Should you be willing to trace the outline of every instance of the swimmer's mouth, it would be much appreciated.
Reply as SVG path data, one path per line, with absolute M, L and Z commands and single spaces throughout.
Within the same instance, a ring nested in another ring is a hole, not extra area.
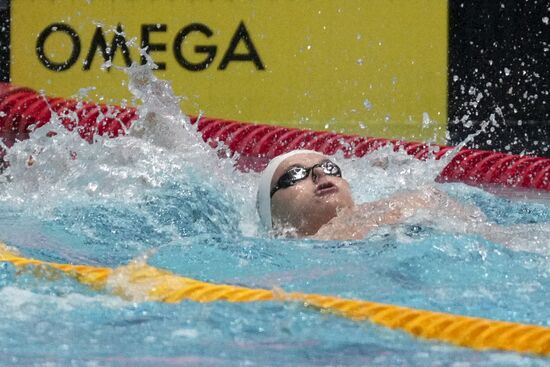
M 325 182 L 318 185 L 317 186 L 315 190 L 315 194 L 319 196 L 322 196 L 337 192 L 338 191 L 338 187 L 332 183 L 330 182 Z

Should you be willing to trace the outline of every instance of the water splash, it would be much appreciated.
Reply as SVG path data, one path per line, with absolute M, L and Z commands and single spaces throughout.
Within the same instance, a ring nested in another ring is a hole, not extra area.
M 182 190 L 198 192 L 201 186 L 216 191 L 235 211 L 226 212 L 226 216 L 239 215 L 239 229 L 245 236 L 258 235 L 258 220 L 255 207 L 255 196 L 258 174 L 244 173 L 234 170 L 235 159 L 219 159 L 223 145 L 216 151 L 206 144 L 188 117 L 181 111 L 180 104 L 183 98 L 175 95 L 169 81 L 159 79 L 152 73 L 157 67 L 144 48 L 141 54 L 147 62 L 143 65 L 135 64 L 128 68 L 112 67 L 128 74 L 128 86 L 136 100 L 139 119 L 133 123 L 124 136 L 114 139 L 96 136 L 92 145 L 80 138 L 77 130 L 69 131 L 60 124 L 61 118 L 70 118 L 78 125 L 78 116 L 70 111 L 61 116 L 53 113 L 50 122 L 32 133 L 30 139 L 16 143 L 8 152 L 9 167 L 4 174 L 5 181 L 0 200 L 9 203 L 19 203 L 27 212 L 46 211 L 60 207 L 63 201 L 81 202 L 86 205 L 95 200 L 130 202 L 141 202 L 147 200 L 147 193 L 152 189 L 171 186 L 175 183 L 189 183 Z M 343 159 L 342 153 L 337 156 L 344 170 L 344 176 L 350 183 L 356 202 L 360 203 L 379 199 L 400 191 L 420 189 L 433 184 L 439 172 L 468 140 L 474 139 L 474 134 L 442 159 L 435 161 L 432 153 L 426 161 L 417 160 L 402 150 L 395 152 L 391 146 L 382 148 L 361 159 Z M 208 200 L 196 205 L 210 207 L 211 196 L 197 194 L 194 200 Z M 215 210 L 215 220 L 225 223 L 224 205 Z M 80 90 L 81 95 L 92 89 Z

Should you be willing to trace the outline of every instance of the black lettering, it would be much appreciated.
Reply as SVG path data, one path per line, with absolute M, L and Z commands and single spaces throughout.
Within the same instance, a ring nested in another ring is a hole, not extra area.
M 167 24 L 143 24 L 141 27 L 141 47 L 146 49 L 147 54 L 149 54 L 153 51 L 166 51 L 166 44 L 160 43 L 150 43 L 150 33 L 155 32 L 167 32 Z M 155 62 L 159 70 L 166 70 L 166 63 L 162 62 Z M 148 62 L 143 54 L 141 57 L 141 64 L 143 65 Z
M 37 56 L 40 61 L 47 69 L 58 72 L 66 70 L 74 65 L 80 54 L 81 46 L 80 39 L 76 31 L 69 26 L 63 23 L 54 23 L 45 28 L 39 35 L 37 39 L 36 48 Z M 44 52 L 44 46 L 47 39 L 53 32 L 62 32 L 66 34 L 70 37 L 72 44 L 72 50 L 69 59 L 62 63 L 57 63 L 49 59 Z
M 179 64 L 186 69 L 192 71 L 201 71 L 207 69 L 214 59 L 217 51 L 217 47 L 212 45 L 208 46 L 202 45 L 197 45 L 194 49 L 196 53 L 204 53 L 208 55 L 201 63 L 192 63 L 183 56 L 182 51 L 182 45 L 188 35 L 192 32 L 200 32 L 208 38 L 212 36 L 213 32 L 205 25 L 200 23 L 192 23 L 180 30 L 176 36 L 173 46 L 173 52 Z
M 126 40 L 124 36 L 124 32 L 120 22 L 117 26 L 113 40 L 110 47 L 108 47 L 101 26 L 97 26 L 92 40 L 88 54 L 84 62 L 83 70 L 90 70 L 93 59 L 98 48 L 100 48 L 104 61 L 112 61 L 117 50 L 120 47 L 123 56 L 127 67 L 131 66 L 132 62 L 129 50 L 126 44 Z
M 246 28 L 242 20 L 237 30 L 234 35 L 226 52 L 223 58 L 218 67 L 219 70 L 225 70 L 231 61 L 252 61 L 258 70 L 264 70 L 265 68 Z M 244 54 L 240 54 L 234 53 L 241 39 L 245 45 L 249 52 Z

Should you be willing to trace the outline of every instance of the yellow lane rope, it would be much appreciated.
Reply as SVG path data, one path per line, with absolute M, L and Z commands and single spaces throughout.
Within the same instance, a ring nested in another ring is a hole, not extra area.
M 54 269 L 76 278 L 80 282 L 99 290 L 107 290 L 126 299 L 137 301 L 154 301 L 172 303 L 188 300 L 203 302 L 223 301 L 232 302 L 278 301 L 285 302 L 300 302 L 309 307 L 313 307 L 325 312 L 332 312 L 354 320 L 367 320 L 389 328 L 403 330 L 422 338 L 446 342 L 475 349 L 494 349 L 550 356 L 550 328 L 541 326 L 491 320 L 429 311 L 367 301 L 347 299 L 331 296 L 295 292 L 289 293 L 279 290 L 256 289 L 222 284 L 212 284 L 181 276 L 141 263 L 134 262 L 116 269 L 89 266 L 53 263 L 23 257 L 0 242 L 0 261 L 11 263 L 19 268 L 32 266 L 38 274 L 47 275 Z

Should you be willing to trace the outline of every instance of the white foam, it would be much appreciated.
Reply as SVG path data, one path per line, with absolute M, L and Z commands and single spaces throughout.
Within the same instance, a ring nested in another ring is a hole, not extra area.
M 142 102 L 138 108 L 140 118 L 130 128 L 127 135 L 114 139 L 95 137 L 93 145 L 82 140 L 76 131 L 67 131 L 59 122 L 61 118 L 54 113 L 49 123 L 34 131 L 28 140 L 17 142 L 8 152 L 6 157 L 10 164 L 3 174 L 3 183 L 0 192 L 0 200 L 33 212 L 42 212 L 60 205 L 59 200 L 89 201 L 101 199 L 128 201 L 139 200 L 148 188 L 160 187 L 164 184 L 185 181 L 192 175 L 220 188 L 221 192 L 231 190 L 249 193 L 247 182 L 240 173 L 234 173 L 232 161 L 219 159 L 217 153 L 205 143 L 179 107 L 180 98 L 174 95 L 169 83 L 153 76 L 151 65 L 135 65 L 126 70 L 130 78 L 130 89 Z M 57 134 L 50 138 L 52 130 Z
M 12 286 L 7 286 L 0 289 L 0 308 L 5 315 L 9 315 L 9 318 L 23 321 L 30 320 L 40 316 L 47 309 L 49 313 L 53 310 L 61 312 L 69 312 L 75 309 L 86 307 L 92 304 L 98 304 L 105 308 L 118 309 L 131 304 L 115 296 L 100 295 L 88 296 L 77 293 L 71 293 L 64 295 L 41 294 Z

